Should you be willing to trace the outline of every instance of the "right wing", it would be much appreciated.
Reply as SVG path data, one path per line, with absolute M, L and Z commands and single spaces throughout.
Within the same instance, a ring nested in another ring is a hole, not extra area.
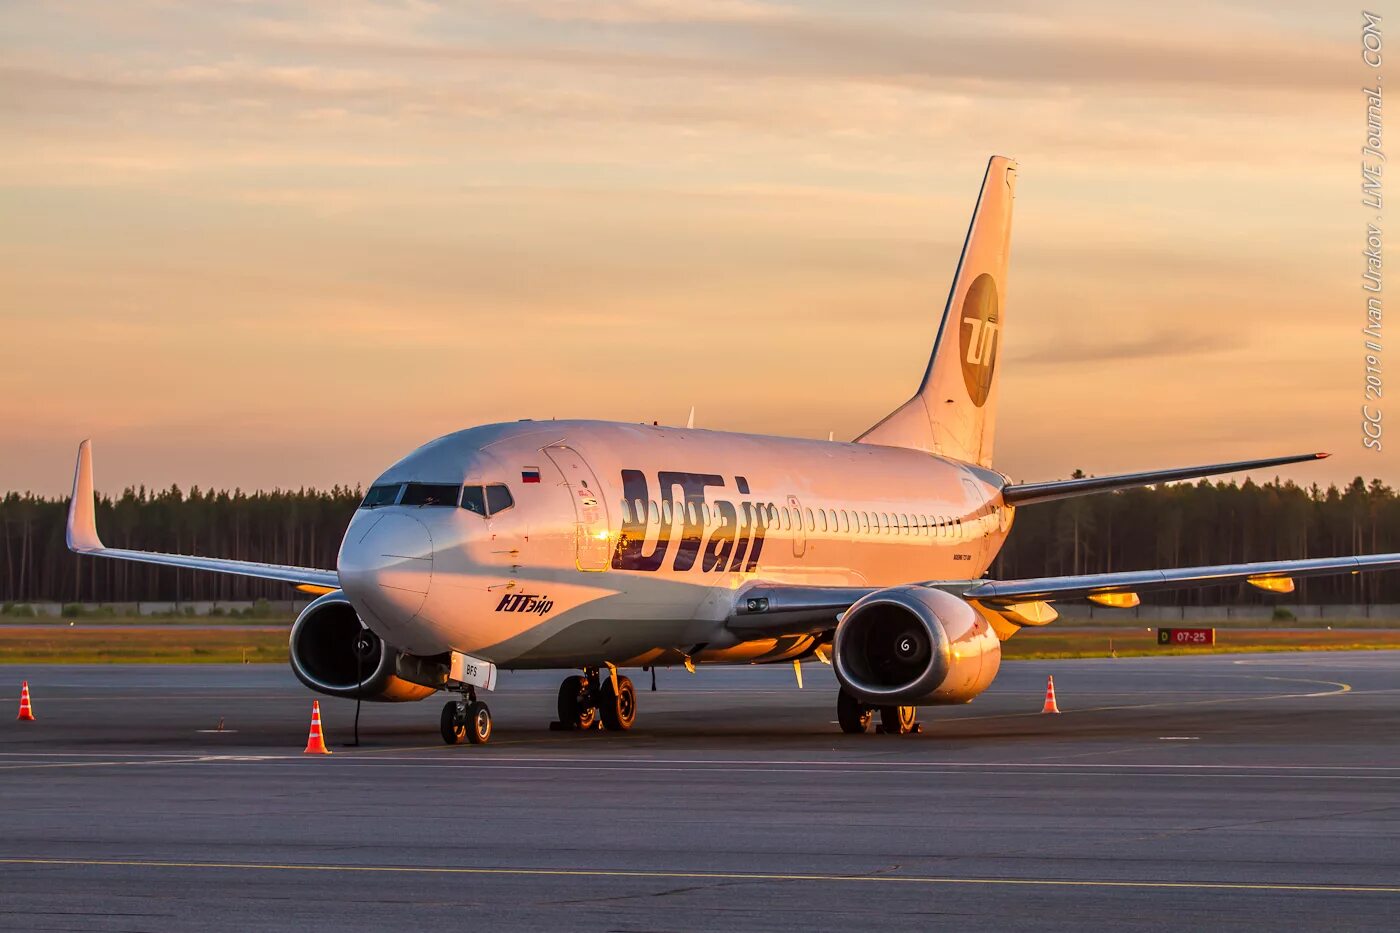
M 1259 469 L 1327 458 L 1328 453 L 1309 453 L 1305 454 L 1256 460 L 1204 465 L 1144 472 L 1046 482 L 1008 485 L 1002 489 L 1003 501 L 1010 506 L 1020 506 L 1079 496 L 1233 472 Z
M 80 445 L 65 537 L 69 549 L 81 555 L 113 558 L 180 568 L 226 573 L 313 587 L 339 589 L 339 579 L 336 571 L 237 560 L 179 555 L 104 547 L 96 529 L 90 441 L 84 440 Z

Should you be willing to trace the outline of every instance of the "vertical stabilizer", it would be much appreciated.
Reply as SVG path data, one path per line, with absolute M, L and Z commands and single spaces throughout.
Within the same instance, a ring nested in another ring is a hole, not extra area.
M 857 442 L 919 449 L 987 467 L 991 464 L 997 395 L 996 366 L 1001 349 L 1016 164 L 1008 158 L 994 155 L 989 162 L 947 302 L 941 315 L 932 354 L 917 393 L 907 402 L 858 438 Z

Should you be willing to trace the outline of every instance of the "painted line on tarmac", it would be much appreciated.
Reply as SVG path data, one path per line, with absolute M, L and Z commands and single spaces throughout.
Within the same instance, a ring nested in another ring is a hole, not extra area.
M 180 861 L 119 859 L 0 858 L 0 864 L 41 867 L 106 867 L 160 869 L 219 870 L 402 875 L 406 874 L 538 877 L 572 877 L 650 880 L 712 880 L 716 881 L 858 883 L 896 885 L 959 885 L 1001 887 L 1045 887 L 1110 888 L 1148 890 L 1198 890 L 1374 894 L 1400 895 L 1400 886 L 1254 882 L 1145 881 L 1100 879 L 1084 880 L 1041 878 L 998 878 L 873 874 L 853 875 L 806 873 L 602 869 L 570 868 L 547 869 L 440 866 L 409 866 Z
M 787 763 L 777 766 L 748 763 L 744 766 L 712 767 L 713 762 L 693 762 L 682 765 L 667 765 L 641 760 L 620 760 L 601 763 L 556 763 L 535 759 L 519 763 L 503 763 L 499 760 L 453 761 L 438 757 L 358 758 L 347 756 L 337 760 L 351 767 L 390 769 L 498 771 L 511 772 L 666 774 L 770 775 L 826 777 L 835 776 L 910 776 L 915 777 L 980 775 L 985 777 L 1118 778 L 1213 779 L 1398 782 L 1400 774 L 1279 773 L 1263 766 L 1262 770 L 1142 771 L 1131 765 L 1018 765 L 1011 768 L 968 765 L 959 767 L 921 766 L 917 764 L 868 767 L 856 763 L 816 765 Z M 328 761 L 318 756 L 310 760 L 302 755 L 268 755 L 227 753 L 136 761 L 107 760 L 64 763 L 31 762 L 0 765 L 0 771 L 170 765 L 224 766 L 277 765 L 300 767 L 336 767 L 334 762 L 316 766 L 310 761 Z
M 837 759 L 658 758 L 602 756 L 532 755 L 528 756 L 493 756 L 459 763 L 471 765 L 500 764 L 573 764 L 614 765 L 631 767 L 651 765 L 708 765 L 710 770 L 722 770 L 734 765 L 804 767 L 829 767 L 835 765 L 873 771 L 896 769 L 1040 769 L 1125 769 L 1168 772 L 1181 771 L 1382 772 L 1400 772 L 1400 766 L 1348 765 L 1108 763 L 1027 761 L 844 761 Z M 298 753 L 250 751 L 246 753 L 164 753 L 0 752 L 0 758 L 95 758 L 114 759 L 131 758 L 179 761 L 220 761 L 232 758 L 265 761 L 297 761 L 322 759 Z M 473 752 L 443 745 L 421 746 L 421 749 L 442 752 L 429 756 L 403 755 L 367 755 L 377 750 L 362 748 L 358 754 L 347 750 L 337 761 L 368 763 L 390 761 L 441 763 L 445 754 L 465 755 Z M 387 753 L 413 749 L 386 749 Z

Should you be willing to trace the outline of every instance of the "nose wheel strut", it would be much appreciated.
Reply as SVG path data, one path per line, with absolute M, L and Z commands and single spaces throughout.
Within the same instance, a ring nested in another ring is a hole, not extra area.
M 441 734 L 445 743 L 451 745 L 460 744 L 464 739 L 473 744 L 486 744 L 490 739 L 493 727 L 490 710 L 486 703 L 477 700 L 474 687 L 467 687 L 461 700 L 450 701 L 444 706 L 440 721 Z

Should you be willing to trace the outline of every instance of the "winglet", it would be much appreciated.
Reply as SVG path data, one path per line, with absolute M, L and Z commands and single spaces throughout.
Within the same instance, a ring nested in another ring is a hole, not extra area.
M 90 440 L 85 440 L 80 443 L 66 530 L 66 542 L 70 550 L 79 553 L 101 552 L 104 548 L 97 532 L 95 518 L 95 498 L 93 488 L 91 444 Z

